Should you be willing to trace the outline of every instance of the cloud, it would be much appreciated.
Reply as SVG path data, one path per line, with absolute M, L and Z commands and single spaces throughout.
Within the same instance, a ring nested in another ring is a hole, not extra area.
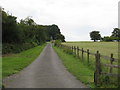
M 78 41 L 79 40 L 90 40 L 89 33 L 90 31 L 95 30 L 99 30 L 103 36 L 106 35 L 110 35 L 114 27 L 117 27 L 118 17 L 118 1 L 120 0 L 1 0 L 1 6 L 6 10 L 10 12 L 14 15 L 18 17 L 18 21 L 19 20 L 28 16 L 32 16 L 33 19 L 39 24 L 57 24 L 60 28 L 62 33 L 66 36 L 66 40 L 70 40 L 68 41 L 74 40 Z

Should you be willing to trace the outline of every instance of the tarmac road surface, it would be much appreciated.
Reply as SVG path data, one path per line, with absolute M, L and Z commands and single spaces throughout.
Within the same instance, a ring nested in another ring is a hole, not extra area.
M 49 45 L 48 43 L 42 52 L 34 62 L 17 74 L 11 75 L 13 76 L 8 77 L 3 80 L 3 85 L 7 88 L 88 88 L 78 80 L 70 73 L 68 72 L 64 66 L 56 53 L 53 49 L 51 44 L 49 42 Z

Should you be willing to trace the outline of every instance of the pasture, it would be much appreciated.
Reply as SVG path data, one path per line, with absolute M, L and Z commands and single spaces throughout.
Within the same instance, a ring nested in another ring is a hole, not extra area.
M 99 51 L 101 55 L 110 56 L 111 53 L 113 53 L 113 57 L 116 58 L 118 58 L 118 42 L 65 42 L 67 43 L 62 43 L 62 44 L 70 46 L 79 46 L 79 48 L 83 48 L 85 50 L 89 49 L 91 51 L 89 52 L 96 53 L 97 49 Z
M 100 65 L 102 65 L 100 71 L 101 72 L 102 70 L 102 73 L 106 73 L 110 75 L 110 74 L 118 74 L 118 68 L 113 68 L 111 67 L 118 65 L 118 61 L 116 61 L 116 60 L 112 62 L 112 64 L 113 66 L 109 66 L 107 65 L 111 65 L 111 61 L 110 56 L 111 58 L 111 53 L 113 53 L 113 58 L 119 59 L 118 58 L 118 42 L 65 42 L 67 43 L 62 43 L 63 46 L 60 47 L 63 48 L 65 52 L 66 52 L 70 53 L 72 50 L 73 54 L 73 55 L 77 56 L 80 60 L 81 62 L 81 59 L 84 64 L 85 65 L 89 66 L 88 68 L 94 71 L 96 70 L 96 59 L 94 53 L 95 55 L 97 50 L 98 51 L 100 52 Z M 111 85 L 116 85 L 118 81 L 117 82 L 118 78 L 116 76 L 114 77 L 114 75 L 112 75 L 113 77 L 109 76 L 111 77 L 105 76 L 107 75 L 102 75 L 102 77 L 100 78 L 104 78 L 100 80 L 103 80 L 101 81 L 103 85 L 110 83 L 108 84 Z M 77 47 L 77 46 L 82 50 L 83 47 L 84 52 L 85 50 L 86 52 L 88 48 L 90 50 L 89 52 L 94 54 L 92 55 L 90 55 L 89 63 L 87 62 L 88 58 L 87 53 L 82 54 L 82 51 L 80 51 L 79 49 L 79 55 L 78 53 L 77 49 L 76 51 Z M 71 51 L 67 46 L 76 46 L 76 49 L 74 47 Z M 109 57 L 108 58 L 108 59 L 101 57 L 102 55 L 105 56 Z M 83 54 L 83 59 L 82 57 Z

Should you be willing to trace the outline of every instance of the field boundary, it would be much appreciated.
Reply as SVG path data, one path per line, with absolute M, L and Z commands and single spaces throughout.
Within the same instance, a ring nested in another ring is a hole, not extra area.
M 82 48 L 81 50 L 78 46 L 70 46 L 61 44 L 57 46 L 63 49 L 64 49 L 65 52 L 75 55 L 77 58 L 80 58 L 80 52 L 81 54 L 81 60 L 84 60 L 84 55 L 86 52 L 87 56 L 87 63 L 89 66 L 90 58 L 89 59 L 90 55 L 95 56 L 95 67 L 94 78 L 94 82 L 96 86 L 100 85 L 101 84 L 101 80 L 100 79 L 101 75 L 107 75 L 105 76 L 115 77 L 119 78 L 120 76 L 120 74 L 117 74 L 113 73 L 113 68 L 115 68 L 120 69 L 120 65 L 113 65 L 113 62 L 117 62 L 120 60 L 118 59 L 113 57 L 113 53 L 110 54 L 110 58 L 109 56 L 105 56 L 100 54 L 98 50 L 96 53 L 89 52 L 91 51 L 88 49 L 86 51 Z M 104 64 L 100 62 L 101 57 L 102 58 L 106 60 L 109 60 L 110 62 L 110 64 Z M 109 68 L 109 72 L 102 72 L 102 67 L 101 69 L 102 66 L 107 67 Z

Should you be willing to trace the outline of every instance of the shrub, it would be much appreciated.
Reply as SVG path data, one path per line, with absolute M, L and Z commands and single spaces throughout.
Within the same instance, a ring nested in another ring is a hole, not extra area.
M 33 44 L 29 43 L 19 44 L 12 44 L 4 43 L 2 46 L 2 54 L 14 53 L 18 53 L 24 50 L 26 50 L 34 47 L 38 45 L 34 43 Z
M 106 37 L 102 38 L 103 41 L 107 41 L 107 42 L 116 40 L 116 41 L 120 40 L 120 38 L 119 37 L 115 37 L 109 36 L 111 37 L 108 36 L 104 36 Z
M 59 40 L 55 40 L 54 44 L 55 46 L 59 46 L 61 43 L 61 41 Z

